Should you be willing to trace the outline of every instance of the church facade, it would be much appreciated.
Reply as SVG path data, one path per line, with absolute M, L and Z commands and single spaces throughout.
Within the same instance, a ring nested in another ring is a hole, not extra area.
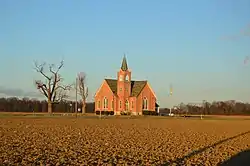
M 133 115 L 142 115 L 143 110 L 148 111 L 155 111 L 157 106 L 156 102 L 157 98 L 148 81 L 136 81 L 132 80 L 132 75 L 131 70 L 128 69 L 127 61 L 125 56 L 124 56 L 120 70 L 117 73 L 117 79 L 104 79 L 100 87 L 97 91 L 95 95 L 95 111 L 113 111 L 115 115 L 120 115 L 123 113 L 129 113 Z

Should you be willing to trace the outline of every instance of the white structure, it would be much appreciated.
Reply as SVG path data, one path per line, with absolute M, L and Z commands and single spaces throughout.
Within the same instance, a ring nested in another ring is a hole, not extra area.
M 158 107 L 157 110 L 158 116 L 160 112 L 160 107 Z

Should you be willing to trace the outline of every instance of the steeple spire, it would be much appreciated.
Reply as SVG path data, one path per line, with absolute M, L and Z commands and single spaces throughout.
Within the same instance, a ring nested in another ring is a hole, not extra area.
M 126 57 L 124 53 L 123 62 L 122 60 L 121 70 L 123 71 L 127 71 L 128 69 L 128 67 Z

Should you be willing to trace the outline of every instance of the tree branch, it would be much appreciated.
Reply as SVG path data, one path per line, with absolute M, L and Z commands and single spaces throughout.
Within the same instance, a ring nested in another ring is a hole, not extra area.
M 55 88 L 55 92 L 54 90 L 52 101 L 55 102 L 59 102 L 63 100 L 64 99 L 69 97 L 67 92 L 68 92 L 72 89 L 72 85 L 67 85 L 65 86 L 59 85 Z
M 42 75 L 48 80 L 52 79 L 51 78 L 47 76 L 44 72 L 44 68 L 46 65 L 46 63 L 45 62 L 39 65 L 38 62 L 35 61 L 34 64 L 35 64 L 35 68 L 34 69 Z
M 42 93 L 44 95 L 46 95 L 44 96 L 48 98 L 48 90 L 46 84 L 42 83 L 40 80 L 36 80 L 35 83 L 37 87 L 38 90 L 39 88 L 40 93 Z
M 64 64 L 64 62 L 63 59 L 60 63 L 60 64 L 57 68 L 55 72 L 53 69 L 55 65 L 53 64 L 49 65 L 49 68 L 50 72 L 54 74 L 54 76 L 55 74 L 56 76 L 59 71 L 63 66 Z
M 39 65 L 36 61 L 35 64 L 35 70 L 41 74 L 45 79 L 46 84 L 41 81 L 36 81 L 35 83 L 37 87 L 37 88 L 43 95 L 47 97 L 48 101 L 57 101 L 61 100 L 66 97 L 68 97 L 67 92 L 68 91 L 71 89 L 71 85 L 65 86 L 60 85 L 60 84 L 63 80 L 59 73 L 58 73 L 63 66 L 64 65 L 63 61 L 61 61 L 59 66 L 55 69 L 54 68 L 55 65 L 54 64 L 50 64 L 48 68 L 49 68 L 49 72 L 51 73 L 51 76 L 45 74 L 44 68 L 46 65 L 46 63 L 43 63 Z

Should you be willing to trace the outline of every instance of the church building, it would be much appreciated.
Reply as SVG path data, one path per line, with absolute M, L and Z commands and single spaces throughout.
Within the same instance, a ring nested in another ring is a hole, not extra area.
M 95 95 L 95 111 L 113 111 L 115 115 L 120 115 L 124 113 L 129 113 L 132 115 L 142 115 L 142 110 L 149 111 L 156 111 L 156 96 L 150 85 L 148 81 L 136 81 L 132 80 L 132 74 L 128 67 L 126 57 L 124 56 L 120 70 L 117 73 L 117 79 L 104 79 L 100 87 L 97 91 Z

